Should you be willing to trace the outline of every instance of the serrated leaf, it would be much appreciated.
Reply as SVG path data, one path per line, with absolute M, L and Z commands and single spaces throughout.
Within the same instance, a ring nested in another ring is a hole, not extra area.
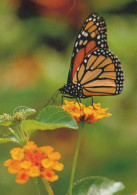
M 48 106 L 44 108 L 43 108 L 39 113 L 37 117 L 37 121 L 47 124 L 61 125 L 59 126 L 63 127 L 66 127 L 74 129 L 77 129 L 78 127 L 76 122 L 68 112 L 63 110 L 60 106 Z
M 36 113 L 36 110 L 34 109 L 29 108 L 29 107 L 24 106 L 20 106 L 16 108 L 15 108 L 13 112 L 14 116 L 16 113 L 21 113 L 26 117 L 32 115 Z
M 124 185 L 120 182 L 116 182 L 107 178 L 94 176 L 93 177 L 89 177 L 81 180 L 74 184 L 72 190 L 72 194 L 75 195 L 112 195 L 121 190 L 124 189 Z
M 7 114 L 2 114 L 4 115 L 0 115 L 0 125 L 6 126 L 10 126 L 12 122 L 13 118 L 13 117 Z

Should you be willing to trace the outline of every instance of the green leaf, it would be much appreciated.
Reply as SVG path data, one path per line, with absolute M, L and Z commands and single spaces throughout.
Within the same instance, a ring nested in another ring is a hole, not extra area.
M 44 108 L 43 108 L 39 113 L 37 117 L 37 121 L 47 124 L 61 125 L 59 126 L 63 127 L 66 127 L 74 129 L 77 129 L 78 127 L 76 122 L 68 112 L 63 110 L 60 106 L 48 106 Z
M 71 128 L 71 126 L 69 126 L 66 124 L 67 125 L 63 124 L 48 124 L 44 123 L 34 120 L 25 120 L 21 122 L 21 125 L 24 130 L 28 133 L 30 134 L 37 130 L 52 130 L 60 128 Z
M 81 180 L 74 184 L 72 190 L 72 194 L 75 195 L 112 195 L 120 190 L 124 189 L 124 185 L 120 182 L 116 182 L 107 178 L 94 176 L 93 177 L 89 177 Z
M 11 142 L 17 143 L 18 141 L 14 138 L 0 138 L 0 143 L 4 143 Z
M 2 133 L 0 136 L 0 143 L 5 143 L 10 142 L 19 143 L 19 141 L 16 137 L 15 135 L 10 132 L 11 133 L 5 134 Z
M 36 110 L 34 109 L 29 108 L 29 107 L 24 106 L 20 106 L 16 108 L 15 108 L 13 112 L 14 116 L 16 113 L 21 113 L 22 114 L 26 117 L 27 117 L 36 113 Z
M 77 129 L 78 127 L 76 122 L 67 111 L 64 111 L 61 107 L 57 106 L 48 106 L 46 107 L 40 111 L 37 117 L 37 120 L 23 120 L 21 123 L 22 128 L 28 133 L 30 134 L 35 131 L 38 130 L 51 130 L 61 128 L 66 128 Z
M 12 122 L 13 118 L 13 117 L 8 114 L 2 114 L 4 115 L 0 115 L 0 125 L 6 126 L 10 126 Z

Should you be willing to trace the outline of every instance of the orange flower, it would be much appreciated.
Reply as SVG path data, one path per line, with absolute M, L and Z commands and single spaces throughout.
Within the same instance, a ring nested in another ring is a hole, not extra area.
M 87 107 L 81 103 L 76 102 L 76 103 L 72 101 L 73 102 L 70 102 L 66 100 L 65 101 L 65 105 L 62 105 L 62 107 L 63 109 L 68 111 L 77 122 L 84 121 L 86 121 L 88 123 L 93 123 L 105 117 L 108 117 L 112 115 L 110 113 L 106 113 L 107 109 L 105 109 L 101 108 L 101 107 L 100 103 L 95 104 L 94 102 L 93 106 L 89 106 Z
M 23 149 L 19 148 L 14 148 L 9 152 L 11 153 L 11 157 L 15 160 L 22 160 L 24 157 L 24 153 Z
M 17 173 L 16 178 L 16 183 L 24 184 L 25 183 L 29 180 L 29 176 L 26 171 L 22 170 L 21 171 Z
M 43 172 L 43 178 L 51 182 L 53 182 L 59 179 L 58 178 L 58 177 L 53 170 L 49 169 L 46 170 L 46 168 Z
M 63 164 L 58 162 L 61 156 L 60 153 L 56 152 L 54 152 L 54 148 L 50 146 L 37 147 L 37 146 L 34 142 L 30 141 L 22 148 L 14 148 L 10 151 L 12 159 L 10 159 L 4 162 L 4 166 L 9 168 L 8 169 L 9 173 L 16 174 L 16 182 L 22 184 L 26 183 L 31 177 L 37 177 L 39 176 L 51 182 L 58 180 L 58 176 L 56 174 L 53 170 L 58 171 L 62 171 L 64 167 L 64 165 Z

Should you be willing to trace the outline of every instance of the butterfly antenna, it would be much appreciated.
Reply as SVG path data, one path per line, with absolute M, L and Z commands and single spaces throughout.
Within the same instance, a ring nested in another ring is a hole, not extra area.
M 57 90 L 54 96 L 53 103 L 54 104 L 57 97 L 60 93 L 60 92 L 61 91 Z
M 52 96 L 46 104 L 45 107 L 46 107 L 52 100 L 54 104 L 55 100 L 57 97 L 59 93 L 59 90 L 57 90 Z

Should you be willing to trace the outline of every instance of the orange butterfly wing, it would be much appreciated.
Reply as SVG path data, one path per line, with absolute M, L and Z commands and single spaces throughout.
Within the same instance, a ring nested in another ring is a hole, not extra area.
M 120 62 L 117 57 L 112 54 L 108 49 L 99 49 L 90 54 L 85 58 L 84 59 L 80 66 L 75 73 L 73 79 L 72 83 L 76 84 L 80 83 L 83 87 L 83 92 L 84 96 L 91 96 L 98 95 L 96 96 L 111 95 L 115 95 L 120 94 L 123 88 L 123 71 L 122 71 Z
M 72 57 L 71 64 L 68 77 L 68 83 L 71 83 L 75 73 L 85 58 L 91 53 L 96 50 L 100 48 L 108 48 L 107 43 L 106 25 L 104 19 L 97 14 L 93 13 L 95 14 L 92 14 L 87 18 L 80 31 L 77 37 L 74 47 Z

